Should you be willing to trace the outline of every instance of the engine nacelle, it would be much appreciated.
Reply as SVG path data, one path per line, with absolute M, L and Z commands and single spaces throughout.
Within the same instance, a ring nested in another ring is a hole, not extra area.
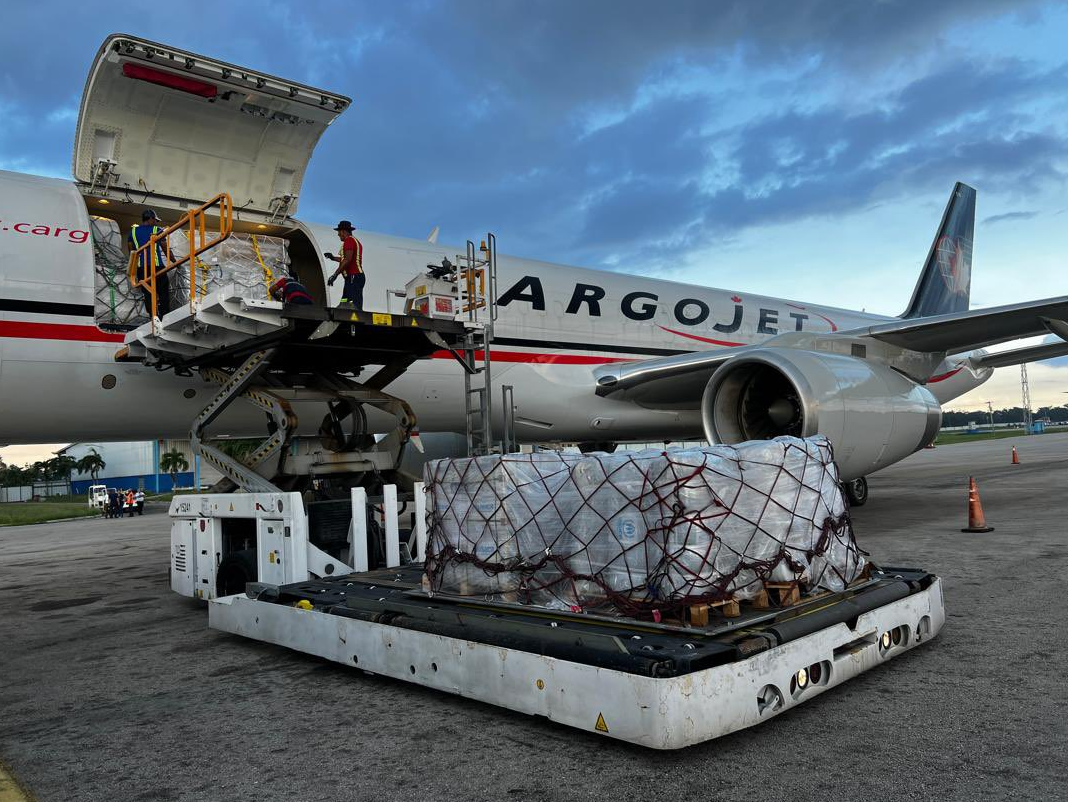
M 941 423 L 941 406 L 929 391 L 884 364 L 850 356 L 799 349 L 767 347 L 732 358 L 717 369 L 706 386 L 701 405 L 703 425 L 710 442 L 729 444 L 784 435 L 804 437 L 822 433 L 831 440 L 843 480 L 863 476 L 897 461 L 935 440 Z

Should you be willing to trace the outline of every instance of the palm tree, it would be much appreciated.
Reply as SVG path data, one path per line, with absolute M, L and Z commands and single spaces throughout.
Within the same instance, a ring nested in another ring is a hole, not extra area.
M 93 449 L 89 449 L 91 450 L 76 463 L 75 468 L 78 472 L 90 474 L 92 480 L 95 485 L 99 472 L 106 467 L 106 461 Z
M 183 472 L 189 469 L 189 464 L 181 451 L 176 448 L 162 454 L 160 461 L 160 470 L 171 475 L 172 483 L 172 489 L 176 486 L 178 473 Z
M 71 473 L 76 466 L 77 460 L 67 455 L 58 455 L 44 462 L 44 466 L 45 480 L 51 480 L 64 479 L 69 481 Z

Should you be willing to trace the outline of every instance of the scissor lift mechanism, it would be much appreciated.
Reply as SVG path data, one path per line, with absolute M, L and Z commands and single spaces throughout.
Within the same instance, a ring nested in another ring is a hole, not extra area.
M 199 371 L 202 377 L 219 385 L 219 390 L 192 423 L 190 437 L 193 450 L 227 477 L 219 492 L 237 488 L 252 492 L 279 492 L 291 485 L 293 477 L 342 475 L 394 470 L 415 426 L 415 416 L 407 402 L 383 390 L 415 362 L 443 350 L 451 353 L 468 368 L 463 348 L 479 325 L 455 320 L 294 305 L 242 298 L 229 288 L 206 297 L 192 313 L 182 308 L 129 334 L 122 358 L 183 372 Z M 251 454 L 239 461 L 207 442 L 206 430 L 229 406 L 241 399 L 264 410 L 269 420 L 267 436 Z M 290 448 L 297 426 L 294 402 L 324 402 L 330 410 L 317 432 L 321 448 Z M 366 425 L 365 406 L 377 408 L 395 417 L 397 426 L 377 443 Z M 359 381 L 354 377 L 370 366 L 377 366 L 373 374 Z

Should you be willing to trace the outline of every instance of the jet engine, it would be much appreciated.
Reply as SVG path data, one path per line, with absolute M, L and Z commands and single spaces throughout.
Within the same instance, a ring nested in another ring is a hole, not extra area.
M 941 407 L 931 392 L 884 364 L 851 356 L 791 348 L 767 347 L 736 356 L 720 366 L 710 378 L 703 393 L 701 408 L 704 430 L 710 442 L 730 444 L 785 435 L 804 437 L 820 433 L 830 438 L 843 479 L 861 477 L 897 461 L 932 442 L 941 424 Z

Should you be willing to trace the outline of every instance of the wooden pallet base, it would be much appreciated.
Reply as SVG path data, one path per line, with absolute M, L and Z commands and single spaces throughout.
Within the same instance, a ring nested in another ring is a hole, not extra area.
M 735 600 L 726 600 L 722 601 L 712 602 L 704 604 L 692 605 L 689 609 L 689 618 L 691 626 L 704 627 L 708 625 L 710 611 L 717 608 L 724 617 L 733 618 L 741 615 L 740 603 Z
M 765 583 L 764 588 L 754 601 L 754 606 L 761 610 L 772 606 L 781 607 L 791 606 L 800 603 L 801 598 L 800 585 L 796 582 L 789 582 L 785 583 Z

